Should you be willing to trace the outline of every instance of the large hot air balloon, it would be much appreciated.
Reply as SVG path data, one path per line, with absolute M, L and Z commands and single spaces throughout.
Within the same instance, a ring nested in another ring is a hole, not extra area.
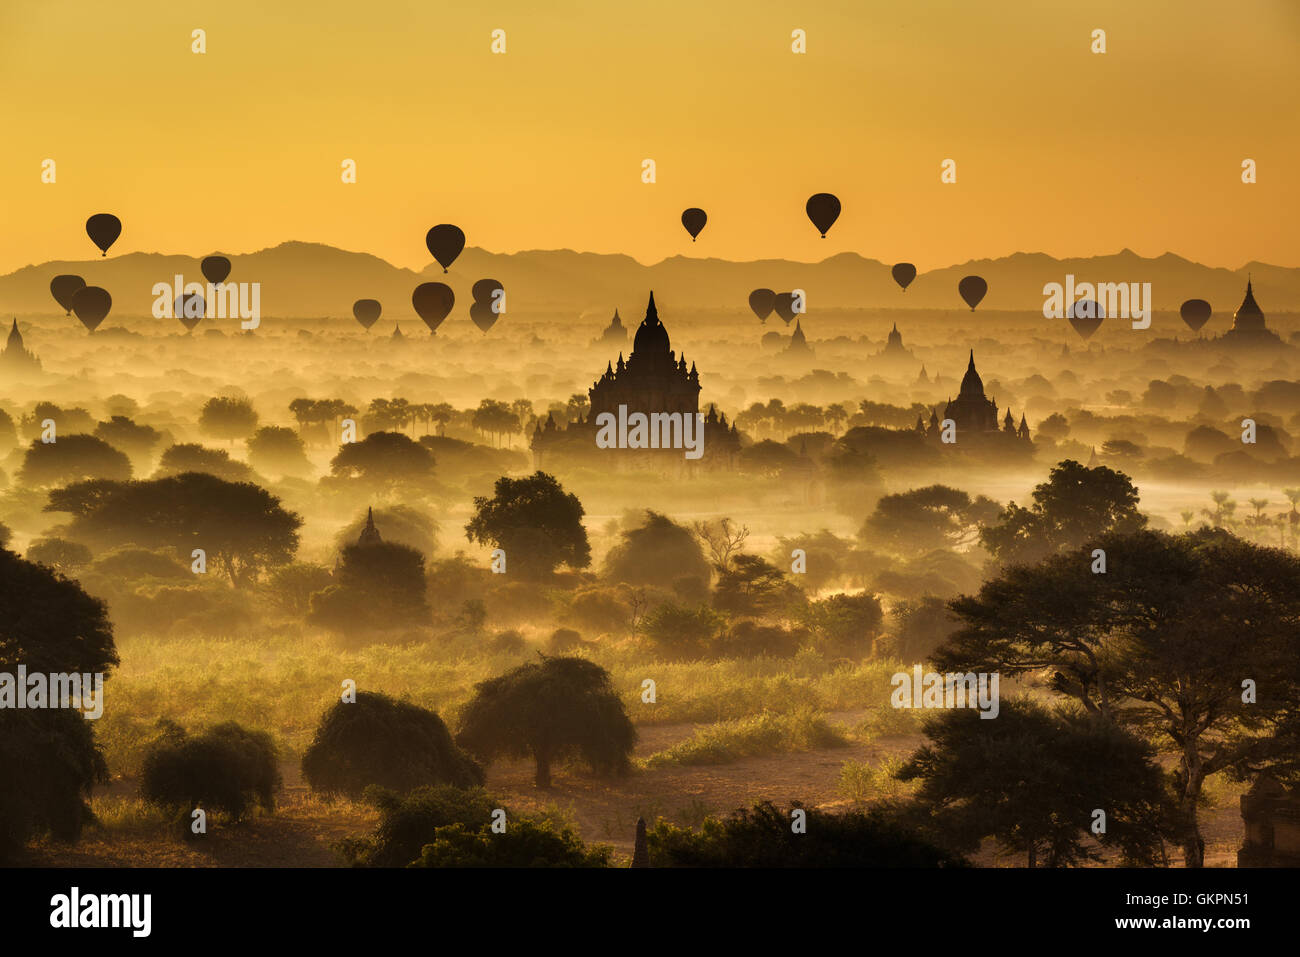
M 471 292 L 474 301 L 470 309 L 470 318 L 485 334 L 496 322 L 500 315 L 493 307 L 496 300 L 496 293 L 505 289 L 500 281 L 493 279 L 482 279 L 474 283 Z
M 765 322 L 766 318 L 773 312 L 776 304 L 776 294 L 773 290 L 765 288 L 752 290 L 749 296 L 748 301 L 750 308 L 761 321 Z
M 175 299 L 173 306 L 175 316 L 187 330 L 193 330 L 206 315 L 206 304 L 201 295 L 194 294 L 185 294 Z
M 973 275 L 960 280 L 958 288 L 959 293 L 963 299 L 970 307 L 972 313 L 987 293 L 987 283 L 982 277 Z
M 93 332 L 107 315 L 111 307 L 112 302 L 110 294 L 103 288 L 92 286 L 85 286 L 74 295 L 72 303 L 72 310 L 88 331 Z
M 681 216 L 681 222 L 694 241 L 705 226 L 707 221 L 707 214 L 703 209 L 691 207 L 685 210 Z
M 1191 299 L 1184 302 L 1180 309 L 1180 315 L 1183 320 L 1193 332 L 1198 332 L 1208 321 L 1212 314 L 1212 307 L 1208 301 L 1201 299 Z
M 108 250 L 120 235 L 122 228 L 121 221 L 114 215 L 106 213 L 100 213 L 91 216 L 86 223 L 86 232 L 105 257 Z
M 222 284 L 231 272 L 231 262 L 227 257 L 214 255 L 204 258 L 201 262 L 201 271 L 207 281 L 215 285 Z
M 359 299 L 354 303 L 353 308 L 354 317 L 363 328 L 367 330 L 377 322 L 382 313 L 382 307 L 380 302 L 374 299 Z
M 454 306 L 455 297 L 451 288 L 442 283 L 431 282 L 420 284 L 412 293 L 412 303 L 417 313 L 433 334 Z
M 439 224 L 430 229 L 426 236 L 426 245 L 435 259 L 444 269 L 444 273 L 448 272 L 449 267 L 464 249 L 466 238 L 464 232 L 457 226 L 450 224 Z
M 795 314 L 794 307 L 794 293 L 788 292 L 776 294 L 774 302 L 774 308 L 779 317 L 787 324 L 794 319 Z
M 915 278 L 917 273 L 916 268 L 912 263 L 897 263 L 892 267 L 891 274 L 896 283 L 905 291 L 906 289 Z
M 841 205 L 839 200 L 835 195 L 828 193 L 818 193 L 810 197 L 806 204 L 806 212 L 809 218 L 824 238 L 841 213 Z
M 1093 300 L 1084 299 L 1073 303 L 1069 308 L 1067 318 L 1074 330 L 1086 341 L 1099 329 L 1105 316 L 1103 307 L 1100 303 Z
M 70 315 L 72 308 L 72 300 L 76 292 L 85 287 L 86 283 L 82 277 L 69 274 L 63 274 L 55 277 L 51 280 L 50 289 L 53 296 L 61 307 L 65 308 L 65 313 Z

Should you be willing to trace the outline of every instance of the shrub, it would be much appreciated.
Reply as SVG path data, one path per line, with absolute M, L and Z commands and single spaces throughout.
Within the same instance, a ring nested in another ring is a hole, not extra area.
M 494 654 L 508 654 L 515 655 L 523 653 L 528 648 L 522 633 L 517 630 L 511 629 L 498 632 L 487 644 L 488 650 Z
M 609 866 L 610 850 L 604 847 L 588 849 L 577 835 L 567 828 L 558 828 L 549 821 L 538 821 L 525 818 L 510 823 L 504 833 L 494 833 L 488 824 L 471 831 L 461 824 L 438 828 L 432 841 L 423 847 L 419 859 L 411 866 L 452 868 L 463 867 L 487 868 L 492 867 L 551 867 L 568 868 Z
M 847 746 L 848 740 L 840 729 L 826 721 L 821 713 L 805 708 L 789 714 L 778 714 L 767 712 L 702 727 L 690 738 L 666 750 L 652 755 L 647 761 L 647 767 L 710 765 L 730 763 L 748 757 L 814 750 Z
M 197 806 L 224 812 L 237 821 L 255 804 L 268 811 L 274 810 L 274 795 L 280 784 L 276 748 L 267 732 L 247 730 L 233 721 L 221 724 L 191 738 L 181 727 L 163 720 L 161 735 L 146 753 L 141 772 L 140 792 L 143 800 L 169 811 L 184 811 Z
M 568 628 L 559 628 L 552 633 L 547 642 L 547 649 L 550 654 L 559 655 L 567 653 L 580 648 L 585 644 L 578 631 Z
M 482 784 L 485 776 L 477 764 L 455 745 L 445 724 L 436 713 L 377 692 L 358 692 L 355 703 L 339 702 L 326 712 L 302 761 L 303 776 L 314 791 L 359 797 L 369 784 L 402 792 L 426 785 L 449 784 L 464 788 Z
M 347 839 L 335 846 L 344 860 L 354 867 L 403 867 L 415 861 L 420 855 L 422 847 L 435 839 L 439 828 L 460 824 L 473 830 L 490 821 L 492 812 L 499 805 L 480 787 L 463 789 L 449 785 L 419 787 L 405 794 L 399 794 L 379 786 L 365 788 L 364 798 L 378 809 L 380 818 L 372 837 Z

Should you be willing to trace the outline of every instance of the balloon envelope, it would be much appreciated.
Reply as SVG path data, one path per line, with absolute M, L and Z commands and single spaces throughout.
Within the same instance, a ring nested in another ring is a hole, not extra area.
M 704 210 L 692 207 L 685 210 L 681 216 L 681 222 L 692 238 L 693 243 L 707 222 L 707 215 Z
M 809 198 L 806 204 L 806 212 L 808 216 L 824 238 L 841 213 L 841 205 L 839 199 L 831 193 L 818 193 Z
M 1082 299 L 1072 304 L 1069 309 L 1067 318 L 1074 330 L 1086 341 L 1098 330 L 1105 316 L 1103 307 L 1100 303 L 1093 300 Z
M 192 330 L 206 316 L 206 305 L 202 297 L 196 293 L 194 294 L 184 294 L 176 299 L 173 304 L 174 314 L 187 330 Z
M 229 259 L 223 256 L 208 256 L 201 261 L 201 271 L 207 281 L 214 284 L 220 284 L 228 277 L 231 271 L 231 263 Z
M 111 307 L 112 302 L 110 294 L 103 288 L 91 286 L 85 286 L 74 295 L 72 305 L 73 311 L 85 327 L 92 333 L 107 315 Z
M 987 283 L 982 277 L 971 275 L 960 280 L 958 290 L 960 295 L 973 311 L 986 294 L 987 290 Z
M 899 263 L 894 265 L 891 271 L 892 276 L 896 283 L 905 291 L 917 274 L 916 267 L 910 263 Z
M 776 303 L 776 294 L 773 290 L 765 288 L 752 290 L 749 296 L 748 301 L 751 309 L 760 321 L 764 321 L 774 310 Z
M 445 283 L 429 282 L 417 286 L 412 295 L 413 308 L 433 333 L 450 312 L 454 304 L 455 299 L 453 291 Z
M 354 317 L 367 331 L 380 318 L 382 311 L 381 303 L 373 299 L 358 299 L 353 306 Z
M 493 311 L 490 304 L 486 304 L 482 302 L 474 302 L 470 308 L 470 318 L 479 329 L 485 333 L 489 331 L 499 318 L 499 314 Z
M 1192 331 L 1197 332 L 1207 323 L 1212 314 L 1212 307 L 1208 301 L 1201 299 L 1190 299 L 1183 303 L 1180 309 L 1180 316 Z
M 114 214 L 100 213 L 91 216 L 86 223 L 86 232 L 104 256 L 120 235 L 122 227 L 121 221 Z
M 86 283 L 82 277 L 69 274 L 55 276 L 51 281 L 50 286 L 51 293 L 60 306 L 64 308 L 66 314 L 71 314 L 73 298 L 76 292 L 85 287 Z
M 426 245 L 437 262 L 443 267 L 445 273 L 464 248 L 466 240 L 465 235 L 459 227 L 451 224 L 439 224 L 430 229 L 426 236 Z
M 784 322 L 788 324 L 795 317 L 794 306 L 794 292 L 779 293 L 775 297 L 774 308 L 776 312 Z

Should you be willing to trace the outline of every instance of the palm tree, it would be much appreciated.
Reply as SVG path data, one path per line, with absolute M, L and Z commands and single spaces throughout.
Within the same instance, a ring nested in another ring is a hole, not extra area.
M 1185 529 L 1190 529 L 1190 524 L 1196 513 L 1194 510 L 1188 509 L 1180 512 L 1180 516 L 1184 524 Z

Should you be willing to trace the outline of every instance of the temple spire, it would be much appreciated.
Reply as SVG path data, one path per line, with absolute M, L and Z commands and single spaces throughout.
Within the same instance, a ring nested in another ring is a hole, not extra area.
M 651 290 L 649 297 L 646 316 L 647 320 L 652 319 L 657 323 L 659 320 L 653 292 Z

